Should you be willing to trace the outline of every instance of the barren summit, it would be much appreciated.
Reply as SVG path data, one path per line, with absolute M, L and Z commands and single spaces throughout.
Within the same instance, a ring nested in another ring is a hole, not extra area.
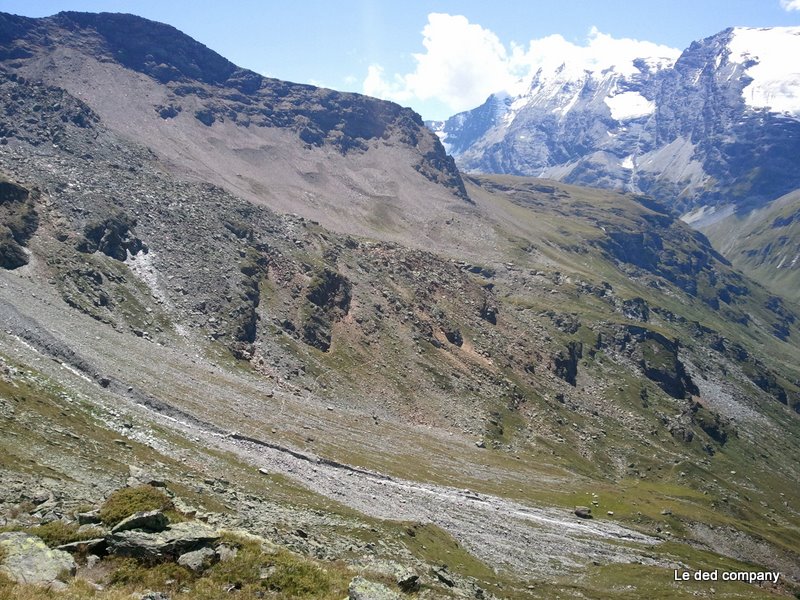
M 648 196 L 507 175 L 461 175 L 437 138 L 410 109 L 366 97 L 268 79 L 242 69 L 173 28 L 130 15 L 64 13 L 39 20 L 0 14 L 0 449 L 0 594 L 14 597 L 263 598 L 466 597 L 483 598 L 621 597 L 693 597 L 709 588 L 674 578 L 676 571 L 781 572 L 770 588 L 735 580 L 715 584 L 715 597 L 781 597 L 797 592 L 799 556 L 800 324 L 797 305 L 742 274 L 700 234 L 675 217 L 667 204 Z M 41 564 L 37 578 L 55 591 L 32 587 L 17 557 Z

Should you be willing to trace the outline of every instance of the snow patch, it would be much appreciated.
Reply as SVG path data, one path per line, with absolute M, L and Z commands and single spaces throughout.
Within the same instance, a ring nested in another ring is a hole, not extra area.
M 634 169 L 634 163 L 633 156 L 632 154 L 623 159 L 623 160 L 621 164 L 622 168 L 631 170 Z
M 730 53 L 729 60 L 736 63 L 745 64 L 751 61 L 757 63 L 746 68 L 745 73 L 753 80 L 741 91 L 745 104 L 753 108 L 765 108 L 773 112 L 789 114 L 800 117 L 800 62 L 797 58 L 800 54 L 800 27 L 776 27 L 774 28 L 735 28 L 729 46 Z
M 610 110 L 612 118 L 618 121 L 623 121 L 643 117 L 652 114 L 655 110 L 655 103 L 648 100 L 638 92 L 628 91 L 616 95 L 612 97 L 607 97 L 604 101 Z

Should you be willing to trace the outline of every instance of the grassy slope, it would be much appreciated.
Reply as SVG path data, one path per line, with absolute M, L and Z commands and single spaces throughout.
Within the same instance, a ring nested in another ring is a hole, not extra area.
M 800 262 L 797 258 L 800 252 L 800 192 L 792 192 L 762 208 L 743 216 L 735 214 L 708 226 L 704 231 L 719 250 L 732 261 L 735 266 L 766 287 L 783 296 L 796 302 L 800 302 Z

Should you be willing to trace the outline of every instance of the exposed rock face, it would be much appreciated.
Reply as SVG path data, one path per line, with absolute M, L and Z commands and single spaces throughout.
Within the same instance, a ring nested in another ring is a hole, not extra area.
M 350 304 L 352 287 L 349 281 L 341 275 L 326 268 L 314 273 L 308 285 L 306 295 L 307 302 L 302 326 L 303 338 L 306 343 L 323 351 L 328 351 L 331 345 L 333 323 L 339 320 L 347 314 Z
M 175 559 L 179 556 L 211 544 L 220 538 L 220 534 L 214 529 L 202 523 L 193 521 L 188 521 L 171 525 L 165 530 L 154 533 L 136 530 L 119 531 L 108 536 L 108 552 L 115 555 L 132 557 L 145 561 L 154 561 L 169 557 Z
M 690 394 L 697 394 L 699 390 L 686 372 L 684 367 L 678 357 L 678 344 L 655 332 L 644 330 L 644 339 L 640 347 L 642 355 L 640 366 L 646 377 L 657 383 L 666 393 L 675 398 L 683 398 Z
M 656 331 L 642 327 L 630 325 L 621 327 L 612 343 L 616 346 L 617 350 L 623 352 L 636 362 L 646 377 L 657 384 L 665 392 L 674 398 L 685 398 L 698 392 L 698 388 L 687 373 L 685 368 L 678 355 L 679 343 L 675 340 L 671 340 Z M 608 344 L 607 340 L 602 340 L 601 345 Z
M 50 549 L 40 538 L 21 532 L 0 533 L 0 546 L 5 556 L 0 567 L 0 571 L 15 581 L 22 583 L 39 584 L 50 584 L 58 580 L 61 575 L 74 575 L 76 568 L 76 564 L 73 558 L 69 553 L 59 550 Z
M 0 180 L 0 267 L 7 269 L 15 269 L 28 263 L 28 258 L 23 249 L 27 242 L 36 230 L 39 222 L 31 194 L 27 189 L 10 181 Z
M 578 369 L 578 363 L 583 354 L 583 346 L 581 342 L 574 341 L 570 341 L 566 349 L 561 351 L 552 358 L 553 369 L 556 375 L 573 386 L 576 386 L 576 380 Z
M 79 251 L 90 253 L 97 251 L 123 262 L 129 255 L 135 255 L 142 251 L 147 252 L 147 248 L 135 234 L 133 230 L 136 225 L 136 221 L 123 213 L 119 213 L 99 221 L 87 224 L 84 230 L 84 239 L 80 241 L 77 247 Z
M 445 186 L 463 201 L 469 201 L 459 173 L 452 158 L 447 155 L 437 137 L 425 127 L 419 115 L 396 104 L 364 96 L 269 79 L 237 66 L 173 27 L 126 14 L 63 12 L 45 19 L 32 19 L 10 15 L 0 16 L 0 59 L 35 59 L 38 52 L 49 50 L 48 36 L 58 35 L 60 45 L 118 62 L 129 70 L 141 73 L 172 90 L 171 98 L 152 107 L 153 113 L 163 119 L 175 119 L 186 111 L 209 129 L 217 123 L 232 122 L 240 128 L 284 128 L 293 131 L 300 142 L 310 147 L 332 147 L 342 154 L 366 152 L 370 145 L 392 138 L 414 149 L 416 159 L 415 170 L 431 182 Z

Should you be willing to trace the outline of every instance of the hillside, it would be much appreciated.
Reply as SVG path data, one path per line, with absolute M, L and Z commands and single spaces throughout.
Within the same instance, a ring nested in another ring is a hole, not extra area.
M 800 267 L 797 260 L 800 250 L 800 193 L 794 192 L 782 197 L 762 208 L 744 214 L 734 213 L 710 218 L 708 224 L 700 222 L 698 227 L 707 234 L 717 248 L 732 260 L 736 267 L 784 297 L 796 301 L 800 301 Z
M 173 598 L 238 597 L 353 597 L 356 575 L 401 595 L 407 569 L 419 576 L 418 597 L 551 598 L 557 595 L 616 598 L 623 587 L 633 596 L 693 597 L 708 588 L 674 583 L 673 569 L 779 570 L 783 577 L 773 588 L 720 582 L 716 598 L 790 596 L 797 588 L 799 534 L 800 322 L 793 306 L 741 274 L 701 236 L 650 197 L 514 176 L 462 176 L 417 115 L 392 103 L 261 78 L 238 68 L 173 28 L 129 16 L 64 13 L 42 20 L 0 16 L 0 93 L 4 99 L 0 123 L 0 341 L 0 458 L 0 510 L 6 530 L 33 529 L 58 520 L 77 531 L 78 513 L 106 506 L 113 490 L 157 481 L 173 499 L 171 518 L 239 532 L 213 541 L 218 564 L 196 572 L 176 563 L 123 558 L 118 530 L 100 530 L 109 549 L 96 561 L 78 553 L 77 575 L 55 586 L 77 598 L 94 584 L 98 599 L 161 591 Z M 0 574 L 3 594 L 35 593 Z M 251 562 L 224 566 L 225 543 Z

